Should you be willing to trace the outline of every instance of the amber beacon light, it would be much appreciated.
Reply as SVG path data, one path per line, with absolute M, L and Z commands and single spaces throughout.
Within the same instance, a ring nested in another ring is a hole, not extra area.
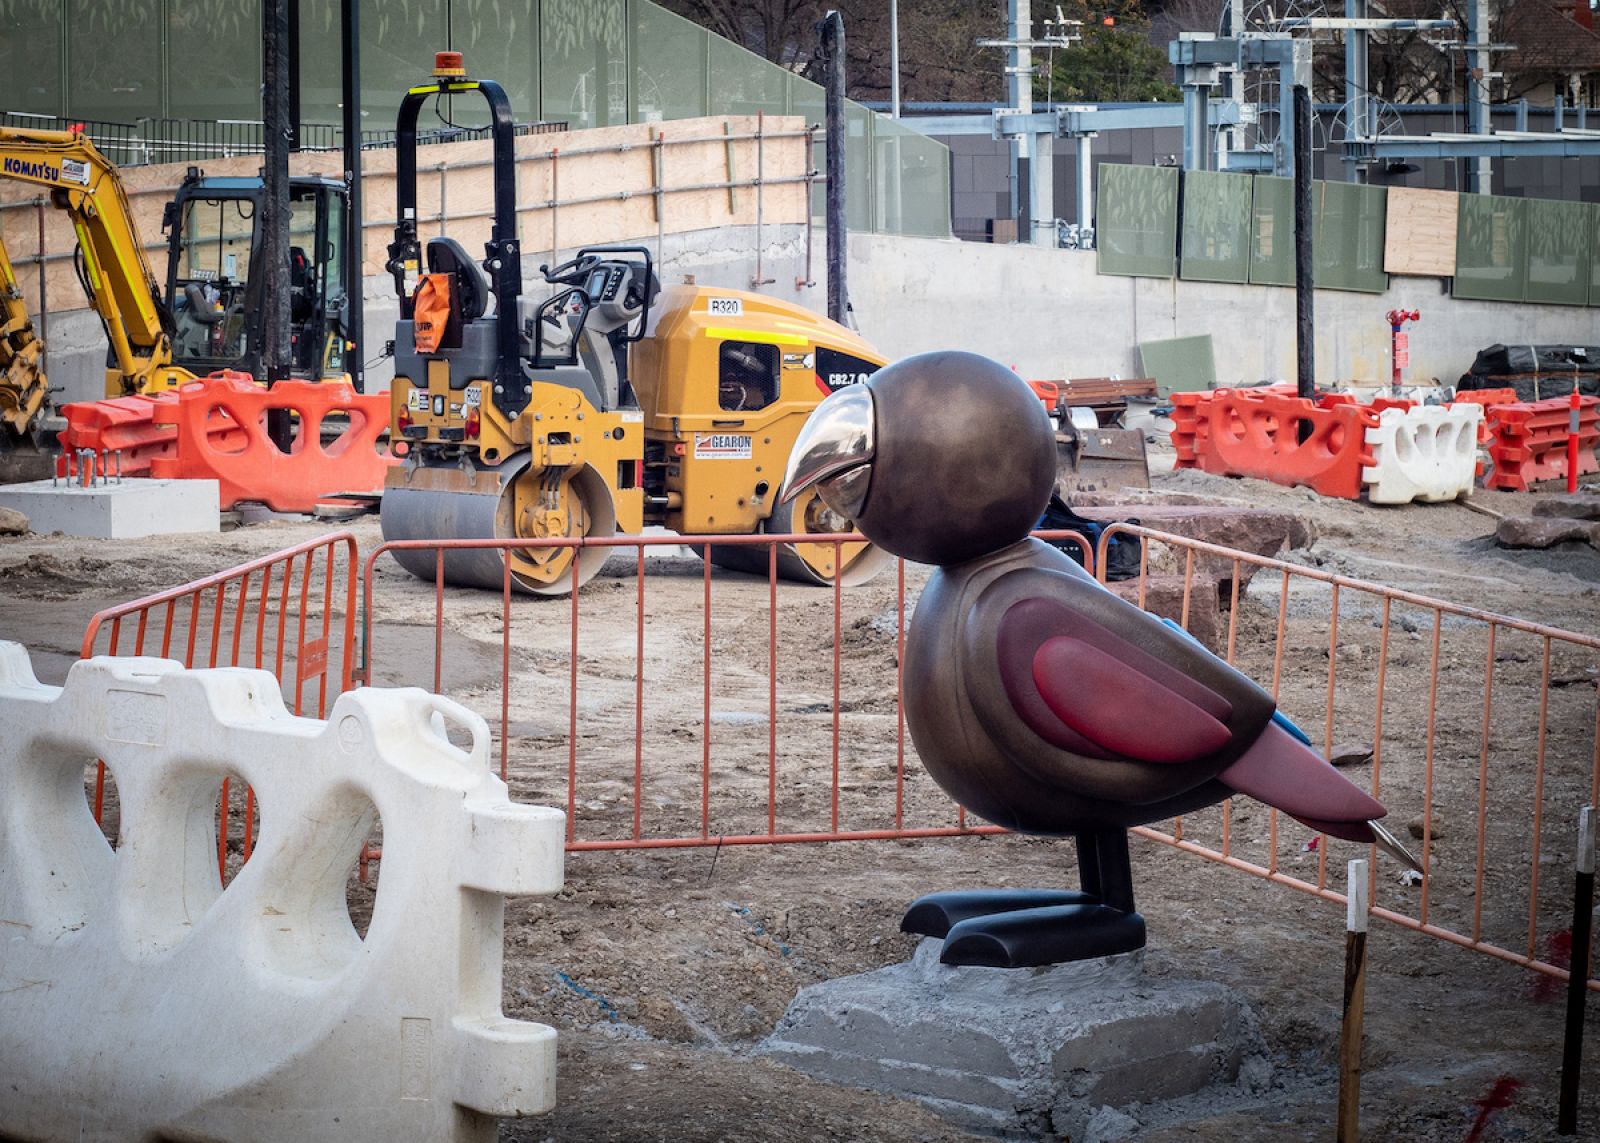
M 464 66 L 463 54 L 455 51 L 440 51 L 435 54 L 435 61 L 432 73 L 434 77 L 443 78 L 465 77 L 467 72 Z

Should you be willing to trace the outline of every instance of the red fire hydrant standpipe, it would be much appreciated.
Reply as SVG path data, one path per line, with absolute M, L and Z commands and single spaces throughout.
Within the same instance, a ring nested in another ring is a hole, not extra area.
M 1402 383 L 1402 372 L 1409 364 L 1409 338 L 1402 328 L 1407 321 L 1415 321 L 1420 319 L 1420 311 L 1413 310 L 1396 309 L 1387 312 L 1386 317 L 1391 326 L 1392 389 L 1394 396 L 1398 396 Z
M 1575 493 L 1578 489 L 1580 395 L 1575 375 L 1573 391 L 1570 396 L 1569 429 L 1567 445 L 1567 480 L 1566 489 L 1568 493 Z

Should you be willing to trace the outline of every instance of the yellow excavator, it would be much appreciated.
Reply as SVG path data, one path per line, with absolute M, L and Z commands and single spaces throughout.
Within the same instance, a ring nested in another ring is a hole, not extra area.
M 406 464 L 389 471 L 381 507 L 382 532 L 389 540 L 600 538 L 659 525 L 686 536 L 736 533 L 819 534 L 854 530 L 812 494 L 779 506 L 777 496 L 791 446 L 812 409 L 833 389 L 870 377 L 886 360 L 856 334 L 801 307 L 748 292 L 702 287 L 660 288 L 647 248 L 596 246 L 540 273 L 554 291 L 544 298 L 525 297 L 515 215 L 515 170 L 510 107 L 498 83 L 468 77 L 458 58 L 442 57 L 432 80 L 409 89 L 398 114 L 397 226 L 387 262 L 399 297 L 390 437 L 407 450 Z M 416 221 L 416 119 L 425 99 L 471 93 L 485 97 L 493 120 L 494 222 L 482 264 L 449 237 L 419 242 Z M 537 594 L 562 594 L 596 574 L 610 552 L 605 548 L 446 549 L 442 565 L 447 582 L 501 589 L 508 557 L 513 586 Z M 889 557 L 865 543 L 835 545 L 799 542 L 779 549 L 779 574 L 800 581 L 853 584 L 873 575 Z M 708 555 L 717 564 L 766 574 L 767 549 L 713 544 Z M 424 579 L 436 574 L 434 550 L 394 549 L 400 564 Z
M 47 188 L 52 205 L 67 212 L 76 233 L 75 265 L 90 305 L 102 321 L 109 344 L 105 390 L 108 397 L 167 390 L 217 369 L 233 368 L 261 377 L 264 310 L 257 302 L 265 243 L 258 241 L 255 223 L 265 193 L 262 178 L 206 178 L 193 167 L 163 214 L 169 253 L 166 292 L 151 271 L 118 170 L 85 135 L 71 131 L 0 128 L 0 177 Z M 297 376 L 342 377 L 348 345 L 343 336 L 346 300 L 341 267 L 348 193 L 342 180 L 301 176 L 291 179 L 291 336 Z M 47 386 L 40 360 L 40 347 L 4 246 L 0 243 L 4 323 L 0 347 L 0 419 L 12 441 L 32 436 L 46 402 Z

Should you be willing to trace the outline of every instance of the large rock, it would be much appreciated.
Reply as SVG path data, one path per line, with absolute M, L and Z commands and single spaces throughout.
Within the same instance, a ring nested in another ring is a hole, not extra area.
M 1600 493 L 1580 491 L 1576 493 L 1542 496 L 1533 503 L 1533 514 L 1537 517 L 1558 517 L 1594 521 L 1600 521 Z
M 1273 558 L 1286 549 L 1307 548 L 1316 538 L 1313 526 L 1303 518 L 1292 513 L 1249 508 L 1199 505 L 1126 504 L 1117 506 L 1074 506 L 1082 517 L 1104 522 L 1137 520 L 1142 526 L 1190 539 Z M 1184 576 L 1187 552 L 1153 542 L 1147 562 L 1151 578 L 1164 575 Z M 1232 558 L 1201 553 L 1195 557 L 1196 593 L 1201 574 L 1221 583 L 1224 596 L 1231 592 Z M 1258 568 L 1254 563 L 1240 562 L 1240 596 Z
M 1189 584 L 1187 631 L 1212 650 L 1220 653 L 1225 644 L 1228 608 L 1231 604 L 1231 571 L 1225 578 L 1208 571 L 1197 571 Z M 1145 578 L 1143 608 L 1152 614 L 1180 623 L 1184 622 L 1184 576 L 1151 574 Z M 1135 578 L 1106 585 L 1115 593 L 1130 603 L 1140 604 L 1139 580 Z M 1249 577 L 1246 569 L 1241 571 L 1241 582 Z
M 1512 548 L 1547 548 L 1560 543 L 1578 541 L 1600 548 L 1600 522 L 1559 516 L 1518 516 L 1503 518 L 1498 525 L 1495 538 L 1500 546 Z
M 0 507 L 0 535 L 25 535 L 29 530 L 29 518 L 23 513 L 12 508 Z

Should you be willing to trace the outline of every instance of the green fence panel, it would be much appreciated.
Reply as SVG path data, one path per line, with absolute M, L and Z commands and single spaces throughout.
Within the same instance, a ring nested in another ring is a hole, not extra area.
M 1570 305 L 1587 305 L 1593 256 L 1591 215 L 1596 208 L 1587 203 L 1532 199 L 1526 205 L 1528 261 L 1525 298 L 1529 302 Z
M 631 81 L 629 87 L 629 121 L 634 123 L 698 117 L 707 114 L 707 94 L 709 33 L 698 25 L 653 4 L 633 4 L 630 11 L 630 41 Z
M 539 120 L 538 0 L 450 0 L 451 49 L 463 52 L 469 74 L 495 80 L 504 88 L 517 121 Z M 449 100 L 450 121 L 470 126 L 487 126 L 491 120 L 482 96 L 475 95 Z M 338 24 L 335 20 L 332 45 L 337 61 L 339 48 Z M 430 70 L 427 58 L 418 62 L 422 75 Z M 338 82 L 337 65 L 334 71 L 334 83 Z
M 1251 243 L 1251 175 L 1196 171 L 1185 172 L 1182 178 L 1182 232 L 1180 277 L 1189 280 L 1237 283 L 1246 283 L 1249 279 Z
M 78 4 L 68 5 L 66 33 L 70 60 L 66 78 L 68 114 L 74 117 L 127 122 L 143 117 L 161 117 L 163 104 L 162 43 L 164 29 L 159 4 Z M 254 10 L 259 27 L 259 8 L 253 5 L 248 10 Z
M 1591 252 L 1590 275 L 1588 295 L 1588 304 L 1592 306 L 1600 306 L 1600 205 L 1591 205 L 1590 216 L 1590 248 Z
M 1295 285 L 1295 265 L 1293 219 L 1293 181 L 1289 178 L 1259 175 L 1253 178 L 1250 241 L 1249 280 L 1252 284 L 1286 286 Z
M 1465 194 L 1460 196 L 1457 234 L 1457 266 L 1452 289 L 1453 297 L 1522 302 L 1526 296 L 1527 256 L 1526 221 L 1528 200 L 1508 197 Z
M 1160 277 L 1173 277 L 1176 269 L 1177 191 L 1178 171 L 1174 168 L 1141 167 L 1103 163 L 1099 168 L 1096 220 L 1097 267 L 1100 274 Z
M 0 6 L 0 106 L 7 110 L 37 114 L 60 115 L 66 114 L 61 79 L 61 46 L 64 33 L 60 0 L 5 0 Z
M 950 236 L 949 191 L 949 151 L 944 145 L 881 115 L 873 120 L 874 159 L 874 231 L 931 237 Z
M 167 113 L 173 117 L 204 119 L 259 119 L 261 112 L 262 21 L 258 9 L 232 0 L 187 0 L 169 5 L 165 18 L 169 64 Z
M 1383 187 L 1321 180 L 1314 182 L 1312 191 L 1315 219 L 1314 242 L 1314 282 L 1316 288 L 1381 293 L 1388 289 L 1388 277 L 1383 268 L 1386 191 Z
M 718 36 L 710 36 L 710 114 L 746 115 L 764 112 L 769 115 L 787 114 L 789 85 L 791 73 Z
M 573 130 L 627 123 L 628 89 L 624 0 L 542 0 L 540 29 L 542 113 L 545 119 L 567 122 Z

